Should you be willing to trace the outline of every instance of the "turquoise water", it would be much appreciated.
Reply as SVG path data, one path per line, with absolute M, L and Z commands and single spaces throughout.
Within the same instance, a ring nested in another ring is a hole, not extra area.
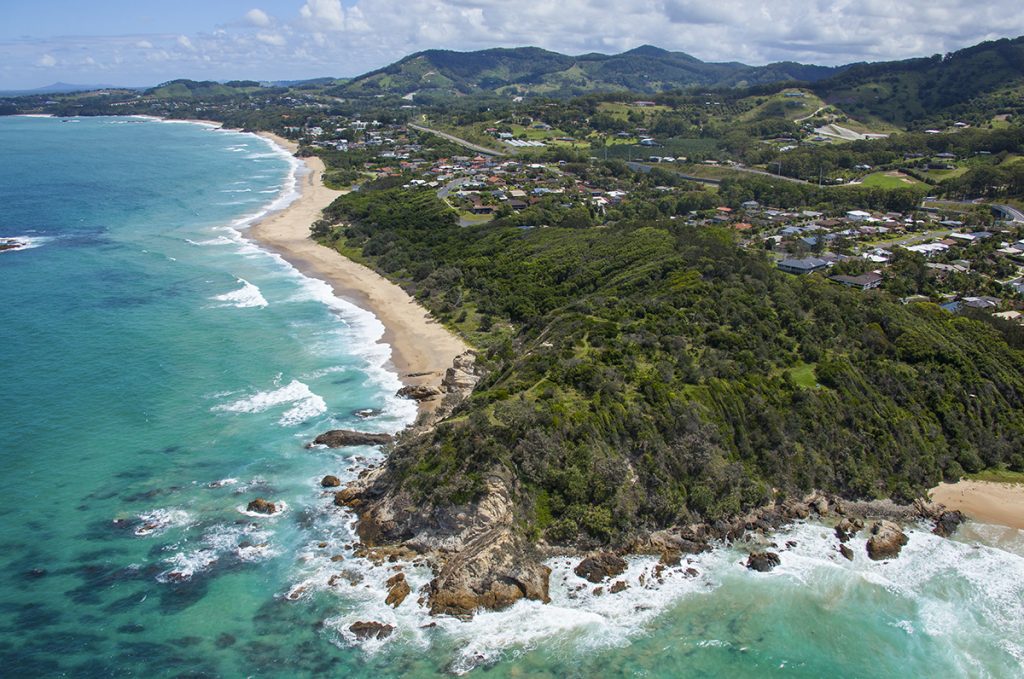
M 383 605 L 385 580 L 397 565 L 373 565 L 353 557 L 350 517 L 333 508 L 317 484 L 325 473 L 351 478 L 378 456 L 370 447 L 331 452 L 303 447 L 314 435 L 331 426 L 395 432 L 415 416 L 414 405 L 391 396 L 400 384 L 389 370 L 379 322 L 243 238 L 247 223 L 291 199 L 297 167 L 288 157 L 254 136 L 141 119 L 0 118 L 0 238 L 19 238 L 32 247 L 0 253 L 0 291 L 3 301 L 0 376 L 0 676 L 425 677 L 465 672 L 497 677 L 908 676 L 1020 677 L 1024 652 L 1024 536 L 1018 531 L 973 525 L 952 542 L 915 530 L 901 559 L 882 564 L 867 561 L 859 539 L 853 565 L 836 556 L 828 528 L 806 523 L 775 539 L 797 541 L 770 575 L 743 569 L 743 548 L 722 549 L 694 560 L 695 579 L 673 569 L 657 583 L 651 559 L 632 559 L 625 593 L 598 596 L 582 588 L 566 560 L 552 560 L 552 605 L 525 603 L 466 622 L 428 617 L 412 596 L 395 611 Z M 357 645 L 346 630 L 355 620 L 378 620 L 398 627 L 392 639 Z M 284 511 L 269 519 L 244 514 L 245 504 L 258 496 L 283 504 Z M 415 590 L 431 578 L 423 567 L 403 566 Z M 365 421 L 354 414 L 365 408 L 380 412 Z

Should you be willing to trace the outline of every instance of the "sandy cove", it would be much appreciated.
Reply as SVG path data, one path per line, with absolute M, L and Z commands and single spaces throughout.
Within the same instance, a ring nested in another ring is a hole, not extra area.
M 308 172 L 299 177 L 299 197 L 285 209 L 268 216 L 251 227 L 247 234 L 263 246 L 277 253 L 305 274 L 329 283 L 336 295 L 374 314 L 386 328 L 381 341 L 392 348 L 391 363 L 405 385 L 438 384 L 457 356 L 470 348 L 430 316 L 428 312 L 400 287 L 368 268 L 345 257 L 335 250 L 321 245 L 310 239 L 310 227 L 321 215 L 321 211 L 343 193 L 324 187 L 322 180 L 324 165 L 320 158 L 304 158 Z M 294 153 L 298 148 L 294 142 L 269 133 L 259 134 Z M 437 402 L 420 403 L 420 413 L 432 411 Z
M 972 520 L 1024 530 L 1024 484 L 963 480 L 953 484 L 943 483 L 930 491 L 929 495 L 932 501 L 945 505 L 948 509 L 959 510 Z

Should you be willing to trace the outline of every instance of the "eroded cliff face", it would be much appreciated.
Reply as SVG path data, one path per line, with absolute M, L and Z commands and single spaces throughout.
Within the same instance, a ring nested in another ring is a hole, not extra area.
M 518 530 L 519 520 L 515 480 L 507 470 L 497 469 L 484 480 L 484 491 L 478 500 L 464 505 L 438 506 L 418 501 L 404 486 L 402 475 L 393 457 L 336 494 L 336 503 L 352 508 L 359 517 L 357 528 L 362 543 L 368 547 L 401 546 L 427 557 L 434 568 L 435 576 L 427 592 L 426 602 L 432 613 L 466 616 L 481 608 L 500 610 L 524 598 L 547 602 L 549 569 L 541 563 L 541 557 Z M 470 394 L 482 376 L 471 351 L 457 357 L 452 367 L 447 370 L 440 386 L 423 392 L 423 398 L 441 399 L 435 409 L 419 419 L 406 436 L 414 438 L 428 436 L 434 425 L 450 415 Z
M 486 491 L 479 501 L 466 505 L 445 507 L 425 506 L 417 502 L 395 482 L 386 463 L 346 489 L 347 504 L 359 515 L 358 530 L 363 545 L 372 546 L 399 544 L 429 558 L 436 573 L 427 593 L 427 603 L 432 613 L 468 616 L 479 608 L 501 609 L 525 598 L 547 602 L 549 569 L 541 563 L 541 557 L 517 530 L 517 510 L 512 491 L 513 481 L 500 473 L 486 479 Z

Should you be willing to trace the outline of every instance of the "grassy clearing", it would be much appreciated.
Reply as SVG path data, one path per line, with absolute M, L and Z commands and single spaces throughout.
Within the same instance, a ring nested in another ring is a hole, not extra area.
M 814 370 L 816 364 L 808 364 L 801 362 L 788 370 L 789 374 L 795 384 L 803 388 L 814 388 L 818 386 Z
M 911 186 L 923 186 L 923 183 L 902 173 L 901 172 L 889 172 L 878 172 L 867 175 L 861 181 L 860 186 L 875 187 L 888 189 L 905 188 Z
M 1008 470 L 1004 468 L 992 468 L 973 474 L 968 474 L 967 478 L 972 480 L 1002 483 L 1020 484 L 1024 484 L 1024 472 L 1016 472 Z

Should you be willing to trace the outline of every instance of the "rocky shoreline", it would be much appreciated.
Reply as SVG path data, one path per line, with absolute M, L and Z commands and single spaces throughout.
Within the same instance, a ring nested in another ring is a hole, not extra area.
M 416 559 L 429 565 L 435 576 L 417 599 L 433 614 L 471 618 L 478 609 L 500 610 L 524 598 L 549 603 L 549 568 L 542 562 L 553 555 L 580 558 L 575 573 L 611 593 L 624 589 L 625 583 L 610 581 L 626 569 L 625 555 L 659 555 L 662 567 L 678 567 L 686 555 L 700 554 L 724 543 L 748 542 L 752 547 L 746 567 L 767 572 L 779 564 L 778 546 L 772 540 L 773 532 L 796 521 L 815 519 L 835 527 L 835 552 L 852 561 L 856 556 L 846 543 L 855 535 L 867 530 L 866 556 L 873 560 L 896 559 L 908 539 L 900 525 L 925 521 L 933 522 L 935 534 L 948 538 L 965 519 L 961 513 L 921 500 L 905 506 L 889 500 L 853 501 L 819 492 L 765 506 L 735 519 L 673 527 L 642 535 L 613 550 L 586 551 L 567 545 L 531 544 L 520 532 L 514 478 L 496 472 L 484 480 L 485 490 L 480 500 L 460 506 L 426 507 L 414 500 L 402 487 L 387 460 L 346 487 L 334 492 L 334 505 L 355 511 L 360 542 L 355 553 L 375 561 Z M 471 351 L 459 356 L 438 387 L 416 388 L 403 396 L 441 401 L 433 411 L 423 415 L 400 437 L 421 437 L 455 410 L 482 377 Z M 366 433 L 335 431 L 319 436 L 314 444 L 362 445 Z M 397 578 L 389 584 L 388 605 L 399 606 L 409 594 L 407 582 Z M 333 477 L 324 478 L 323 488 L 335 486 Z M 391 455 L 401 455 L 401 448 L 391 450 Z

